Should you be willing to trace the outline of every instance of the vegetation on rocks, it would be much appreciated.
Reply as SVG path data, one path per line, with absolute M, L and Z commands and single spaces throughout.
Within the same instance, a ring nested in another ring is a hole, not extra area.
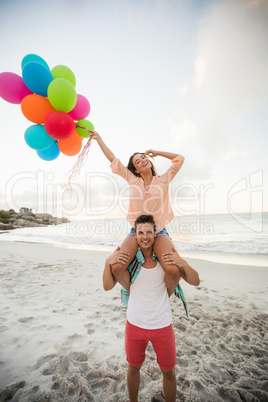
M 0 230 L 7 230 L 19 228 L 24 227 L 35 227 L 40 226 L 55 225 L 69 222 L 69 219 L 64 217 L 60 218 L 54 217 L 50 214 L 46 213 L 38 213 L 34 214 L 30 208 L 22 207 L 19 212 L 15 212 L 13 208 L 7 211 L 3 210 L 0 210 Z
M 9 220 L 15 212 L 13 209 L 11 209 L 7 211 L 3 210 L 0 210 L 0 222 L 5 223 L 9 223 Z

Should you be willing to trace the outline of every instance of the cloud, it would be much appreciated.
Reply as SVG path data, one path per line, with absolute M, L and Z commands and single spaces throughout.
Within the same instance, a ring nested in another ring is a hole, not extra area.
M 247 7 L 255 7 L 260 5 L 267 9 L 268 11 L 268 4 L 267 0 L 249 0 L 247 4 Z
M 217 2 L 212 5 L 210 12 L 204 20 L 199 33 L 199 48 L 195 63 L 195 83 L 199 89 L 199 96 L 202 101 L 203 111 L 210 110 L 216 116 L 225 120 L 231 116 L 236 117 L 247 112 L 252 105 L 260 104 L 267 95 L 268 87 L 268 52 L 267 48 L 268 30 L 267 18 L 268 14 L 265 2 L 255 2 L 255 6 L 249 8 L 245 1 L 238 0 L 232 1 L 228 0 L 223 2 Z
M 170 121 L 170 138 L 169 143 L 170 149 L 176 150 L 185 157 L 186 162 L 183 167 L 183 175 L 178 180 L 182 181 L 185 183 L 191 183 L 197 180 L 205 180 L 209 179 L 211 171 L 210 161 L 207 156 L 207 151 L 204 146 L 202 138 L 195 122 L 187 117 L 180 123 Z
M 248 151 L 244 151 L 238 150 L 232 147 L 232 148 L 228 153 L 223 156 L 222 157 L 221 159 L 225 161 L 234 158 L 232 157 L 236 157 L 240 156 L 245 157 L 249 155 Z
M 205 74 L 206 73 L 207 61 L 205 57 L 201 55 L 196 59 L 195 63 L 195 74 L 194 81 L 196 86 L 201 88 L 204 82 Z
M 267 101 L 268 85 L 268 49 L 267 45 L 268 33 L 268 26 L 267 22 L 268 12 L 267 1 L 258 1 L 226 0 L 212 2 L 210 7 L 201 21 L 193 64 L 194 70 L 191 81 L 187 80 L 176 92 L 180 95 L 179 104 L 180 109 L 176 115 L 170 117 L 170 136 L 173 142 L 174 149 L 182 149 L 182 153 L 191 155 L 193 163 L 191 173 L 198 170 L 198 176 L 205 178 L 212 169 L 208 167 L 223 160 L 246 156 L 244 151 L 235 151 L 238 147 L 237 143 L 244 142 L 246 133 L 234 128 L 234 122 L 242 122 L 255 109 L 262 108 Z M 259 133 L 256 129 L 255 140 Z
M 185 118 L 185 119 L 182 123 L 179 128 L 174 125 L 171 125 L 170 135 L 173 139 L 177 138 L 179 132 L 180 140 L 180 146 L 183 146 L 184 148 L 193 141 L 197 138 L 197 129 L 195 123 L 188 118 Z
M 188 83 L 187 85 L 187 83 L 181 87 L 177 88 L 179 89 L 174 89 L 174 93 L 180 93 L 184 96 L 186 95 L 189 89 L 191 89 L 191 84 Z

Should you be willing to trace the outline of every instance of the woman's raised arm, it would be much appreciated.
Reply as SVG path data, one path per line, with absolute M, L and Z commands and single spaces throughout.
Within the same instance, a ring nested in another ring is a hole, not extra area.
M 115 159 L 115 155 L 113 153 L 104 142 L 98 132 L 94 131 L 90 131 L 88 132 L 92 135 L 92 139 L 96 140 L 102 151 L 108 160 L 111 162 Z
M 150 149 L 151 150 L 147 150 L 144 154 L 152 157 L 161 156 L 167 158 L 171 160 L 177 157 L 178 157 L 183 161 L 184 161 L 184 157 L 181 155 L 175 153 L 160 151 L 158 151 Z
M 182 155 L 169 152 L 159 151 L 154 150 L 150 149 L 151 150 L 147 150 L 144 154 L 152 157 L 161 156 L 169 159 L 173 161 L 175 158 L 176 163 L 175 164 L 177 168 L 177 171 L 180 170 L 180 169 L 183 164 L 185 159 Z

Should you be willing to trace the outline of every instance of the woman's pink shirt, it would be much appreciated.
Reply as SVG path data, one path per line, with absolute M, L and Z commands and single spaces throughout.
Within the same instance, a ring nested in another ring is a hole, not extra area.
M 157 176 L 153 176 L 153 179 L 149 189 L 145 190 L 143 179 L 134 175 L 128 168 L 123 165 L 119 159 L 115 158 L 110 166 L 113 173 L 117 174 L 127 181 L 130 187 L 129 204 L 127 218 L 132 227 L 137 217 L 144 214 L 152 214 L 156 223 L 157 228 L 157 232 L 161 231 L 175 216 L 171 207 L 169 196 L 169 184 L 178 172 L 181 166 L 180 156 L 176 156 L 172 161 L 172 165 L 163 175 Z

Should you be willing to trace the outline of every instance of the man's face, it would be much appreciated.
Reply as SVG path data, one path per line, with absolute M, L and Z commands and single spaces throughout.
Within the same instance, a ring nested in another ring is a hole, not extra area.
M 141 249 L 147 250 L 153 247 L 154 241 L 156 235 L 154 231 L 153 226 L 151 223 L 145 223 L 143 224 L 138 224 L 136 230 L 135 234 L 135 238 L 137 239 L 138 244 Z

